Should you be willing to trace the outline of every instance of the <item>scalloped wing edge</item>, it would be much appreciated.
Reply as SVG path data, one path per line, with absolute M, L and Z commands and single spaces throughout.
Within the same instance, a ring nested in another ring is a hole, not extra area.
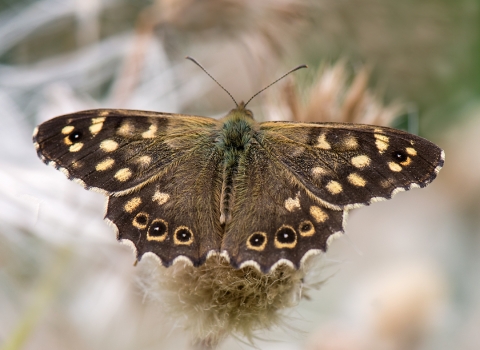
M 335 208 L 336 209 L 344 209 L 348 210 L 362 207 L 367 206 L 373 203 L 392 199 L 396 194 L 416 188 L 423 188 L 430 184 L 437 176 L 443 167 L 445 160 L 445 153 L 443 149 L 441 152 L 439 163 L 432 174 L 432 175 L 428 180 L 421 184 L 412 183 L 408 186 L 402 187 L 398 187 L 392 190 L 388 197 L 375 197 L 371 198 L 369 202 L 363 203 L 350 204 L 343 207 Z M 328 206 L 331 204 L 327 202 Z
M 326 253 L 332 242 L 345 234 L 343 230 L 332 233 L 328 238 L 326 244 L 326 251 L 322 251 L 321 249 L 311 249 L 306 252 L 300 261 L 298 269 L 293 262 L 287 259 L 281 259 L 267 269 L 262 269 L 259 263 L 253 260 L 248 260 L 243 262 L 237 267 L 232 265 L 228 252 L 224 250 L 220 252 L 211 249 L 201 261 L 200 266 L 207 260 L 214 256 L 223 257 L 233 268 L 240 269 L 247 267 L 252 267 L 262 273 L 273 273 L 280 265 L 286 265 L 295 270 L 303 269 L 309 257 L 323 253 Z M 189 257 L 182 255 L 178 256 L 170 262 L 165 262 L 156 254 L 152 252 L 147 252 L 138 257 L 138 251 L 134 243 L 129 239 L 119 239 L 119 230 L 115 223 L 105 217 L 104 219 L 110 227 L 114 229 L 118 241 L 122 244 L 130 247 L 139 261 L 145 256 L 153 257 L 161 266 L 168 268 L 180 262 L 186 263 L 188 265 L 195 266 L 194 262 Z M 345 210 L 344 215 L 344 223 L 348 213 Z

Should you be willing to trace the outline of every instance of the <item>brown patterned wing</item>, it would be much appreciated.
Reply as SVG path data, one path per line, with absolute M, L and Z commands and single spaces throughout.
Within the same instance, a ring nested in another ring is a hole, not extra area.
M 41 124 L 35 132 L 33 140 L 39 156 L 46 163 L 52 165 L 63 172 L 71 179 L 79 182 L 87 188 L 93 188 L 107 193 L 116 193 L 127 190 L 139 185 L 155 176 L 159 171 L 180 161 L 194 149 L 212 142 L 212 130 L 219 122 L 209 118 L 130 110 L 90 110 L 58 117 Z
M 347 209 L 369 204 L 375 201 L 391 198 L 395 193 L 417 187 L 423 187 L 430 183 L 437 175 L 444 163 L 444 152 L 436 145 L 420 137 L 392 128 L 353 124 L 327 123 L 305 123 L 267 122 L 261 124 L 258 140 L 271 158 L 281 163 L 283 169 L 291 175 L 295 184 L 302 187 L 311 195 L 321 200 L 324 205 L 333 209 Z
M 304 188 L 279 161 L 271 157 L 263 147 L 257 142 L 253 141 L 247 149 L 244 156 L 240 160 L 237 174 L 234 181 L 233 200 L 231 220 L 227 225 L 222 247 L 229 255 L 231 264 L 236 268 L 248 265 L 253 265 L 265 272 L 270 270 L 281 263 L 286 263 L 299 269 L 304 258 L 313 253 L 326 250 L 332 236 L 341 234 L 344 211 L 325 208 L 320 201 L 310 195 Z
M 221 158 L 218 151 L 207 148 L 200 148 L 193 151 L 180 162 L 155 176 L 154 180 L 130 193 L 120 196 L 110 196 L 107 211 L 106 218 L 118 228 L 118 240 L 133 242 L 138 260 L 146 253 L 153 253 L 160 258 L 165 267 L 171 265 L 174 260 L 186 258 L 192 262 L 195 267 L 202 264 L 211 251 L 219 252 L 223 233 L 223 229 L 220 224 L 219 200 L 221 187 Z
M 151 252 L 157 255 L 165 265 L 170 265 L 176 257 L 187 258 L 195 265 L 202 263 L 210 251 L 220 251 L 222 229 L 219 222 L 219 199 L 221 188 L 221 157 L 215 145 L 215 129 L 219 122 L 209 118 L 127 110 L 90 110 L 55 118 L 40 125 L 34 135 L 34 143 L 40 158 L 46 163 L 54 166 L 63 172 L 71 179 L 81 183 L 88 189 L 99 190 L 110 196 L 106 217 L 117 229 L 118 240 L 132 243 L 139 259 L 145 253 Z

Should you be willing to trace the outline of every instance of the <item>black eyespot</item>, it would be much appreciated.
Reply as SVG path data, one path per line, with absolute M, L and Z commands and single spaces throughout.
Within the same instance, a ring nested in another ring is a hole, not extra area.
M 68 137 L 69 140 L 73 143 L 80 141 L 83 135 L 80 131 L 74 131 L 76 132 L 72 132 Z
M 290 244 L 295 242 L 296 240 L 296 234 L 294 230 L 292 228 L 288 227 L 283 227 L 276 233 L 276 237 L 277 241 L 283 244 Z
M 136 223 L 143 226 L 147 224 L 148 220 L 148 216 L 144 214 L 138 214 L 135 218 Z
M 408 156 L 405 151 L 395 151 L 393 152 L 392 153 L 392 157 L 394 161 L 399 162 L 403 162 L 407 160 Z
M 166 224 L 162 221 L 154 221 L 149 228 L 148 233 L 151 236 L 155 237 L 159 237 L 164 236 L 167 232 L 167 228 Z
M 308 222 L 301 224 L 300 231 L 303 232 L 307 232 L 311 230 L 312 228 L 312 224 Z
M 183 242 L 188 242 L 190 241 L 192 237 L 192 233 L 186 228 L 180 228 L 176 233 L 176 237 L 178 241 Z
M 255 233 L 249 238 L 249 242 L 251 246 L 255 247 L 259 247 L 263 245 L 265 241 L 265 236 L 259 233 Z

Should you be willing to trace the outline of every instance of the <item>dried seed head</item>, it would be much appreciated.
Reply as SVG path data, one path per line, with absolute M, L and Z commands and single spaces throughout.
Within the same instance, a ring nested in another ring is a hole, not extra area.
M 264 274 L 252 267 L 245 267 L 241 269 L 234 269 L 223 257 L 213 256 L 203 266 L 195 267 L 180 262 L 168 268 L 160 266 L 155 259 L 144 259 L 141 264 L 142 278 L 141 282 L 147 297 L 161 303 L 170 316 L 176 319 L 182 319 L 185 327 L 193 336 L 194 341 L 206 348 L 213 348 L 230 334 L 242 335 L 252 342 L 256 330 L 271 328 L 282 323 L 282 310 L 296 305 L 303 298 L 307 297 L 305 293 L 308 289 L 304 282 L 307 271 L 315 259 L 311 259 L 299 271 L 283 264 L 268 274 Z

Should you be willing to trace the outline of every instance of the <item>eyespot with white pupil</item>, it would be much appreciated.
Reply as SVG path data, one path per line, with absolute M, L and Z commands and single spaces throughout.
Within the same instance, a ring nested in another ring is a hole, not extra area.
M 257 233 L 257 234 L 252 235 L 249 240 L 250 245 L 254 247 L 258 247 L 262 246 L 265 241 L 265 236 L 261 234 Z
M 263 251 L 265 248 L 267 244 L 267 236 L 265 232 L 261 232 L 259 231 L 251 234 L 248 238 L 246 242 L 246 244 L 247 248 L 252 250 L 259 251 Z
M 163 220 L 159 219 L 155 219 L 151 224 L 149 227 L 147 234 L 147 239 L 150 240 L 161 242 L 165 240 L 167 236 L 168 228 L 168 223 Z
M 407 160 L 408 156 L 406 153 L 407 152 L 399 151 L 395 151 L 393 152 L 392 153 L 392 157 L 394 161 L 399 162 L 403 162 Z
M 277 240 L 281 243 L 287 243 L 285 244 L 293 243 L 295 240 L 295 232 L 290 228 L 284 227 L 286 228 L 282 228 L 277 234 Z
M 74 131 L 76 132 L 72 132 L 68 137 L 69 140 L 73 143 L 80 141 L 83 135 L 82 134 L 80 131 Z
M 274 243 L 277 248 L 291 248 L 295 247 L 297 239 L 297 236 L 295 230 L 290 226 L 284 225 L 278 229 L 275 235 L 275 241 Z
M 174 236 L 174 240 L 175 244 L 182 245 L 189 245 L 194 242 L 193 241 L 194 238 L 193 233 L 188 227 L 184 226 L 181 226 L 176 229 Z
M 166 224 L 165 223 L 161 221 L 157 221 L 152 224 L 149 229 L 149 232 L 148 232 L 150 236 L 159 237 L 163 236 L 166 234 L 167 230 Z

